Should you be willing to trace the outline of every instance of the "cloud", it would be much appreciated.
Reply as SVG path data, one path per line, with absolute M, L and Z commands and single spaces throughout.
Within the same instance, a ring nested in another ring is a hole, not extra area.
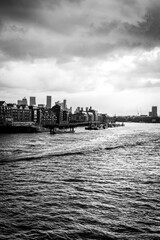
M 112 55 L 119 50 L 121 55 L 124 52 L 137 49 L 150 49 L 159 46 L 160 21 L 159 13 L 160 9 L 160 5 L 158 0 L 151 1 L 147 0 L 135 0 L 131 1 L 127 0 L 103 0 L 99 1 L 93 0 L 83 0 L 79 1 L 63 0 L 48 0 L 44 1 L 40 0 L 33 1 L 17 0 L 1 0 L 0 5 L 0 51 L 4 58 L 21 59 L 53 58 L 58 60 L 63 59 L 69 60 L 75 57 L 88 58 L 104 57 Z
M 19 89 L 23 90 L 24 88 L 29 91 L 33 90 L 41 92 L 41 91 L 46 92 L 50 91 L 51 92 L 63 92 L 67 93 L 88 92 L 95 90 L 99 82 L 96 75 L 96 69 L 91 71 L 89 67 L 83 65 L 81 61 L 76 59 L 72 62 L 65 64 L 57 65 L 55 61 L 51 60 L 37 60 L 32 63 L 22 62 L 10 62 L 4 65 L 0 69 L 0 84 L 1 88 L 6 89 Z
M 151 91 L 153 91 L 160 87 L 160 73 L 159 69 L 160 53 L 160 48 L 154 48 L 154 49 L 146 52 L 146 51 L 131 53 L 122 57 L 121 56 L 117 56 L 117 58 L 114 58 L 102 63 L 100 67 L 102 76 L 104 80 L 104 85 L 108 84 L 114 87 L 115 91 L 119 92 L 120 91 L 122 92 L 126 90 L 135 90 L 135 92 L 139 89 L 148 89 Z
M 24 0 L 0 0 L 0 95 L 9 97 L 16 92 L 20 95 L 32 94 L 53 93 L 57 97 L 65 95 L 71 99 L 71 94 L 77 104 L 79 101 L 88 102 L 92 101 L 96 104 L 105 105 L 107 101 L 114 100 L 118 101 L 124 94 L 122 103 L 125 103 L 131 94 L 130 100 L 134 100 L 134 95 L 137 96 L 137 101 L 146 94 L 146 102 L 149 94 L 154 98 L 154 91 L 158 92 L 160 85 L 160 73 L 159 69 L 160 51 L 160 18 L 159 14 L 160 10 L 160 0 L 88 0 Z M 98 99 L 102 99 L 100 103 Z

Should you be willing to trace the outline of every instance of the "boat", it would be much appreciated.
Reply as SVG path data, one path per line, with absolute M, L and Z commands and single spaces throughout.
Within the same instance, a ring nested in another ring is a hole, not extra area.
M 85 126 L 85 130 L 100 130 L 105 129 L 105 126 L 103 124 L 97 125 L 91 124 L 93 125 L 90 125 L 86 127 Z
M 63 129 L 53 128 L 55 129 L 50 129 L 50 133 L 53 134 L 61 134 L 68 133 L 66 134 L 71 133 L 75 133 L 75 132 L 74 128 L 68 129 Z

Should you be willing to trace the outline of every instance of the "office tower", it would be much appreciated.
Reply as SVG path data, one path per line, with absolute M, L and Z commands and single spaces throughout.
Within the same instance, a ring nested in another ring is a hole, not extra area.
M 36 97 L 30 97 L 30 106 L 36 105 Z
M 152 117 L 157 117 L 157 106 L 152 106 Z
M 18 100 L 17 103 L 17 105 L 29 105 L 27 103 L 27 99 L 25 97 L 21 100 Z
M 22 100 L 22 105 L 27 105 L 27 99 L 24 97 Z
M 47 108 L 51 108 L 51 101 L 52 97 L 51 96 L 47 96 L 47 101 L 46 106 Z
M 67 108 L 66 99 L 64 99 L 63 102 L 63 108 L 66 109 Z

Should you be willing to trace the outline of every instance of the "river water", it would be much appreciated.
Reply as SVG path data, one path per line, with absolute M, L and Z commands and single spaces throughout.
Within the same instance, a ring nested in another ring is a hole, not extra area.
M 0 135 L 0 239 L 16 240 L 69 239 L 115 239 L 156 240 L 160 239 L 160 124 L 126 123 L 125 127 L 111 128 L 98 131 L 87 131 L 82 128 L 77 128 L 74 134 L 63 134 L 51 135 L 47 132 L 35 134 L 12 134 Z

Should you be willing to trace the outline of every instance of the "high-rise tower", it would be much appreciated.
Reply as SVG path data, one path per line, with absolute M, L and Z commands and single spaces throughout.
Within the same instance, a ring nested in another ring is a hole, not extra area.
M 36 97 L 30 97 L 30 104 L 31 106 L 36 105 Z
M 47 96 L 47 101 L 46 106 L 47 108 L 51 108 L 51 104 L 52 98 L 51 96 Z
M 157 106 L 152 106 L 152 117 L 157 117 Z

